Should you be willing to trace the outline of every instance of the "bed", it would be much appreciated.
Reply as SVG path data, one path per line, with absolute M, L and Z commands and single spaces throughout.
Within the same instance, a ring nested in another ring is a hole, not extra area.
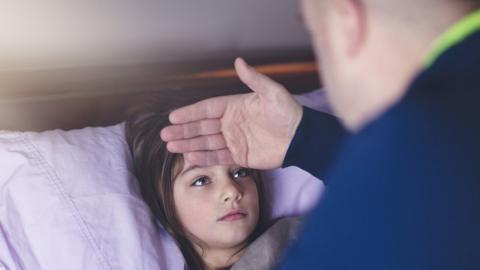
M 321 110 L 329 110 L 323 91 L 310 91 L 319 88 L 316 66 L 304 31 L 299 20 L 295 1 L 263 1 L 201 1 L 159 1 L 150 3 L 107 1 L 101 5 L 78 1 L 74 3 L 23 4 L 19 1 L 0 11 L 2 40 L 9 40 L 11 44 L 0 48 L 7 57 L 0 65 L 0 219 L 0 269 L 183 269 L 183 259 L 171 238 L 155 223 L 140 195 L 131 170 L 131 161 L 125 142 L 122 123 L 130 107 L 154 96 L 167 100 L 180 98 L 192 102 L 208 97 L 249 91 L 236 77 L 232 67 L 235 56 L 243 56 L 259 70 L 287 86 L 302 104 Z M 272 218 L 304 213 L 314 205 L 323 188 L 321 182 L 296 167 L 266 172 L 273 207 Z M 15 14 L 32 18 L 19 23 Z M 108 30 L 115 32 L 103 40 L 99 37 Z

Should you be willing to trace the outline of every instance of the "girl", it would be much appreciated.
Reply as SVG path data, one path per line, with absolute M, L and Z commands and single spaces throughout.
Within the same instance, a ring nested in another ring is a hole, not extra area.
M 182 155 L 170 153 L 166 148 L 166 144 L 160 139 L 160 130 L 168 124 L 168 109 L 156 102 L 142 106 L 143 113 L 136 112 L 127 120 L 126 127 L 127 140 L 133 156 L 134 168 L 140 187 L 142 195 L 153 213 L 167 231 L 176 241 L 186 261 L 185 268 L 189 270 L 228 269 L 241 257 L 247 247 L 266 227 L 267 218 L 264 191 L 259 172 L 236 166 L 218 166 L 202 167 L 194 166 L 183 159 Z

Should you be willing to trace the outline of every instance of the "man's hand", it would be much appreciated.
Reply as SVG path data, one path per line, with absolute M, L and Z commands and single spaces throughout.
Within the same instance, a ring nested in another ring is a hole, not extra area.
M 270 169 L 280 167 L 286 155 L 287 150 L 302 117 L 302 108 L 282 85 L 259 73 L 245 63 L 243 59 L 238 58 L 235 62 L 235 68 L 240 79 L 251 89 L 254 93 L 211 98 L 173 111 L 169 116 L 169 120 L 174 125 L 164 128 L 161 132 L 161 138 L 167 142 L 167 150 L 176 153 L 184 153 L 184 157 L 192 163 L 202 166 L 218 164 L 230 164 L 235 163 L 246 167 L 260 169 Z

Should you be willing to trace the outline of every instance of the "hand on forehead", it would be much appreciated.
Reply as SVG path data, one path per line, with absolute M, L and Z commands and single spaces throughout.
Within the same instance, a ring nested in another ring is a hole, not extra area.
M 246 64 L 243 60 L 237 58 L 235 65 L 238 75 L 242 81 L 250 87 L 254 92 L 246 94 L 211 98 L 173 111 L 169 117 L 172 124 L 161 131 L 161 138 L 166 141 L 168 150 L 175 153 L 183 153 L 186 160 L 198 165 L 232 164 L 236 163 L 242 166 L 260 169 L 276 168 L 280 166 L 287 148 L 301 117 L 302 109 L 284 87 L 273 81 Z

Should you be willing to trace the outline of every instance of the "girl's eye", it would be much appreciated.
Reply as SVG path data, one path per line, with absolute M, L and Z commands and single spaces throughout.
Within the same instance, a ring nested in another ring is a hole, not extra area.
M 210 181 L 207 177 L 203 176 L 201 177 L 200 177 L 194 180 L 191 186 L 204 186 L 209 184 L 210 182 Z
M 250 176 L 250 170 L 245 168 L 240 168 L 236 170 L 233 173 L 233 178 L 238 179 L 236 178 L 241 178 L 245 177 Z

